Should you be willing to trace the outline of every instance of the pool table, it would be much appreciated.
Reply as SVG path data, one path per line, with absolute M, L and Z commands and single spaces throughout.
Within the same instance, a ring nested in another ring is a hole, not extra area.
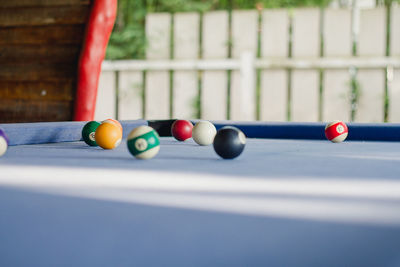
M 244 152 L 234 160 L 224 160 L 218 157 L 211 146 L 199 146 L 191 140 L 179 142 L 168 136 L 168 122 L 138 120 L 122 122 L 125 137 L 136 126 L 149 124 L 161 133 L 161 148 L 159 154 L 151 160 L 137 160 L 127 151 L 126 138 L 115 150 L 104 150 L 98 147 L 88 147 L 81 139 L 82 122 L 32 123 L 0 125 L 9 135 L 10 145 L 6 154 L 0 158 L 0 266 L 364 266 L 400 266 L 400 124 L 349 124 L 349 137 L 344 143 L 334 144 L 324 139 L 324 123 L 215 122 L 217 128 L 227 125 L 236 125 L 248 136 Z

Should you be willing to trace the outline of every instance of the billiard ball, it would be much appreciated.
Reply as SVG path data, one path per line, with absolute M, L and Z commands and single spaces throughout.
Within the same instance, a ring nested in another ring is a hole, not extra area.
M 4 155 L 6 152 L 8 148 L 9 140 L 7 136 L 3 130 L 1 128 L 0 131 L 0 157 Z
M 195 142 L 200 145 L 208 145 L 212 144 L 215 136 L 217 132 L 216 128 L 211 122 L 207 121 L 200 121 L 195 124 L 195 125 L 192 130 L 192 137 Z
M 174 138 L 179 141 L 184 141 L 192 137 L 192 133 L 193 125 L 190 121 L 186 120 L 177 120 L 172 124 L 171 129 L 171 133 Z
M 346 124 L 344 122 L 340 121 L 334 121 L 329 123 L 328 123 L 325 128 L 325 135 L 327 139 L 335 143 L 343 142 L 347 137 L 348 135 L 348 128 Z
M 98 145 L 104 149 L 113 149 L 119 145 L 122 139 L 122 132 L 120 128 L 114 123 L 113 122 L 105 121 L 98 126 L 95 132 L 95 141 Z
M 123 128 L 121 124 L 118 120 L 111 119 L 107 119 L 107 120 L 102 121 L 102 123 L 107 122 L 111 122 L 115 124 L 119 127 L 122 132 L 123 132 Z
M 240 155 L 243 151 L 245 147 L 246 141 L 246 137 L 242 131 L 234 127 L 227 126 L 218 130 L 213 142 L 213 146 L 215 151 L 218 155 L 224 159 L 231 159 L 235 158 Z
M 127 144 L 129 152 L 135 157 L 139 159 L 150 159 L 154 157 L 159 151 L 160 147 L 159 135 L 152 127 L 146 126 L 139 126 L 131 131 L 128 136 L 127 140 Z
M 95 132 L 98 127 L 100 124 L 99 122 L 95 121 L 91 121 L 87 123 L 86 123 L 82 130 L 82 137 L 85 143 L 89 145 L 90 146 L 97 146 L 97 144 L 95 140 Z

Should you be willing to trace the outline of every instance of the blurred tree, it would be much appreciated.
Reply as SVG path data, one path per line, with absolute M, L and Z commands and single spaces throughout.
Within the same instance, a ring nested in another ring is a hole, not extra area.
M 145 50 L 145 34 L 144 32 L 145 16 L 147 12 L 147 5 L 146 0 L 118 0 L 118 12 L 116 21 L 107 51 L 106 58 L 111 59 L 120 59 L 143 58 Z

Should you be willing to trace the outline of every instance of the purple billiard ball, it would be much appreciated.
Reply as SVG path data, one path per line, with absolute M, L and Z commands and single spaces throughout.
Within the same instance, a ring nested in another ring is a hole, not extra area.
M 9 140 L 6 134 L 5 133 L 1 128 L 0 130 L 0 157 L 6 153 L 8 146 Z

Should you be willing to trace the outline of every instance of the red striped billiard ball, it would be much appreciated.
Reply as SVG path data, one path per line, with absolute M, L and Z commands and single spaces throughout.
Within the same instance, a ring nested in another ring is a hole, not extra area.
M 343 142 L 347 137 L 348 135 L 348 128 L 346 124 L 344 122 L 340 121 L 334 121 L 332 122 L 327 124 L 325 128 L 325 135 L 327 139 L 335 143 Z
M 192 133 L 193 125 L 190 121 L 186 120 L 177 120 L 172 124 L 171 129 L 171 133 L 174 138 L 179 141 L 184 141 L 192 137 Z

